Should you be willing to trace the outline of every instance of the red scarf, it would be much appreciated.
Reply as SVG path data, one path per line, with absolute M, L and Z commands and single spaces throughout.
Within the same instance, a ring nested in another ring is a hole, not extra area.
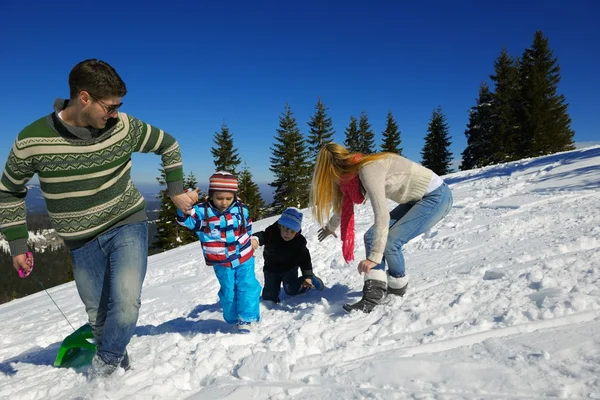
M 355 238 L 354 217 L 354 204 L 361 204 L 364 202 L 365 198 L 360 189 L 360 182 L 358 174 L 348 179 L 341 180 L 339 186 L 343 196 L 342 199 L 341 222 L 341 235 L 343 255 L 344 259 L 348 263 L 354 260 L 354 242 Z M 360 155 L 357 154 L 353 160 L 354 161 L 360 160 Z

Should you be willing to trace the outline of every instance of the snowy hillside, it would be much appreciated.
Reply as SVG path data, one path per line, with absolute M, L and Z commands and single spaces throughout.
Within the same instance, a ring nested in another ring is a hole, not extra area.
M 199 242 L 150 258 L 139 323 L 129 348 L 134 370 L 125 373 L 121 371 L 98 385 L 89 385 L 82 372 L 52 367 L 58 345 L 71 329 L 44 291 L 0 306 L 0 398 L 15 399 L 314 399 L 479 399 L 600 398 L 600 146 L 446 176 L 456 200 L 451 213 L 437 227 L 405 246 L 411 288 L 403 299 L 391 298 L 371 314 L 345 314 L 342 304 L 359 299 L 363 278 L 356 273 L 356 263 L 346 266 L 341 256 L 341 242 L 331 238 L 320 244 L 316 239 L 318 228 L 306 209 L 303 229 L 313 257 L 314 269 L 328 287 L 322 292 L 312 291 L 302 297 L 288 298 L 270 309 L 261 306 L 262 320 L 251 335 L 237 335 L 223 321 L 217 296 L 218 284 L 211 268 L 205 267 Z M 72 282 L 48 291 L 76 328 L 86 322 L 86 315 Z M 371 224 L 372 214 L 368 206 L 356 207 L 357 234 L 362 235 Z M 257 275 L 262 284 L 262 250 L 257 251 Z M 357 262 L 365 252 L 361 236 L 356 240 Z M 255 230 L 265 229 L 276 217 L 254 223 Z

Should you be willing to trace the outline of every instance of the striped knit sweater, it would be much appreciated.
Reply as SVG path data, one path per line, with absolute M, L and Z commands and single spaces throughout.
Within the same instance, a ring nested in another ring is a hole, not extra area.
M 197 204 L 193 207 L 191 215 L 185 215 L 177 209 L 177 222 L 196 233 L 202 245 L 206 264 L 210 266 L 237 267 L 250 259 L 254 253 L 250 239 L 252 234 L 252 224 L 247 207 L 237 200 L 224 212 L 217 210 L 208 200 L 203 203 Z
M 34 122 L 19 134 L 9 154 L 5 169 L 0 181 L 0 229 L 6 236 L 13 256 L 26 252 L 28 233 L 26 225 L 26 183 L 37 173 L 52 225 L 69 248 L 79 247 L 111 228 L 131 222 L 146 221 L 145 201 L 132 182 L 130 175 L 132 163 L 131 158 L 133 152 L 153 152 L 161 156 L 170 195 L 183 193 L 183 172 L 179 145 L 173 137 L 160 130 L 124 113 L 119 113 L 117 118 L 112 119 L 96 138 L 92 137 L 82 139 L 80 135 L 70 133 L 55 112 Z

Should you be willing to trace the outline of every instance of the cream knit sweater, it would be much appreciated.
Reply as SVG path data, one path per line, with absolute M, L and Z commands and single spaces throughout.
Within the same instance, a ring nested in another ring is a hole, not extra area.
M 403 204 L 420 200 L 425 194 L 433 175 L 432 171 L 399 155 L 391 155 L 390 157 L 381 159 L 364 165 L 359 171 L 359 178 L 366 195 L 370 200 L 374 215 L 374 239 L 371 251 L 366 258 L 379 264 L 382 259 L 388 235 L 390 218 L 387 203 L 387 199 Z M 331 217 L 327 227 L 330 231 L 334 231 L 340 226 L 340 216 L 336 214 Z

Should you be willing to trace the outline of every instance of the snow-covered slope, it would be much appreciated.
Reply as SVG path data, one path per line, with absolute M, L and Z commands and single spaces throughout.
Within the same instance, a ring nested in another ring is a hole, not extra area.
M 452 212 L 432 230 L 405 246 L 411 285 L 404 299 L 392 298 L 369 315 L 343 313 L 342 304 L 359 299 L 363 278 L 356 273 L 356 263 L 345 265 L 341 257 L 341 243 L 332 238 L 320 243 L 316 239 L 318 227 L 306 209 L 303 227 L 313 257 L 314 269 L 328 287 L 322 292 L 312 291 L 298 298 L 285 298 L 282 304 L 269 308 L 261 307 L 262 320 L 250 335 L 235 335 L 223 321 L 217 296 L 218 284 L 211 268 L 205 267 L 199 243 L 188 245 L 150 258 L 139 324 L 129 348 L 134 369 L 91 386 L 80 371 L 52 368 L 57 347 L 71 329 L 44 291 L 0 306 L 0 398 L 15 399 L 251 399 L 295 399 L 318 398 L 343 399 L 473 399 L 600 398 L 600 146 L 445 176 L 456 198 Z M 87 320 L 73 282 L 48 290 L 76 328 Z M 356 207 L 357 261 L 364 253 L 361 236 L 373 221 L 369 206 Z M 262 252 L 256 254 L 258 279 L 262 282 Z M 264 229 L 277 218 L 255 222 L 255 230 Z

